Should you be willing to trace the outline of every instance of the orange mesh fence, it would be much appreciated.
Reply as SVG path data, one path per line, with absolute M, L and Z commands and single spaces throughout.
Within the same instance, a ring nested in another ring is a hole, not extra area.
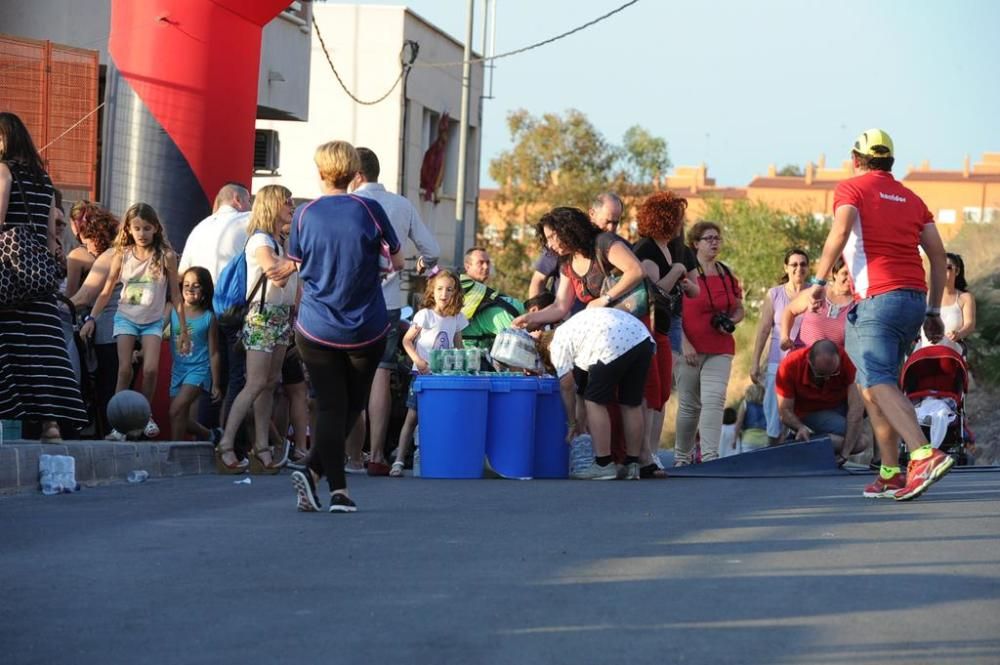
M 85 50 L 36 40 L 0 35 L 0 111 L 15 112 L 26 125 L 47 164 L 50 176 L 57 187 L 88 192 L 88 197 L 93 199 L 96 188 L 97 142 L 99 112 L 94 112 L 98 104 L 99 61 L 97 51 Z

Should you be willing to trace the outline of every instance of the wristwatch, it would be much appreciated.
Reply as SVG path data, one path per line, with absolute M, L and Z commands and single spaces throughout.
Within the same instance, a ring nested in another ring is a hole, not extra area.
M 825 279 L 819 278 L 815 276 L 811 276 L 807 282 L 808 286 L 827 286 L 827 280 Z
M 89 314 L 86 314 L 82 319 L 82 324 L 84 324 L 90 321 L 95 321 L 94 317 Z
M 932 317 L 940 317 L 940 307 L 928 307 L 926 310 L 925 316 Z

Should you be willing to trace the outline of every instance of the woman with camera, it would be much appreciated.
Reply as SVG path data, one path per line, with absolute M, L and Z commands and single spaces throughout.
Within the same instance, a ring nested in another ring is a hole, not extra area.
M 724 406 L 735 345 L 732 333 L 745 314 L 742 302 L 742 291 L 738 281 L 728 267 L 718 261 L 722 240 L 721 227 L 712 221 L 700 221 L 688 232 L 688 242 L 696 252 L 699 293 L 693 297 L 688 296 L 684 306 L 682 347 L 684 362 L 680 369 L 677 386 L 679 398 L 676 428 L 675 465 L 682 466 L 692 463 L 696 431 L 700 435 L 702 462 L 718 458 Z

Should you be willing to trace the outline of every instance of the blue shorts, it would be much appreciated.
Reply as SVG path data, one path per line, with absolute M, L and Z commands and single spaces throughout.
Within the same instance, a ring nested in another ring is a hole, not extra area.
M 902 362 L 920 333 L 926 310 L 926 294 L 915 290 L 897 290 L 860 300 L 847 316 L 845 343 L 845 350 L 856 368 L 856 382 L 865 389 L 882 384 L 898 385 Z
M 130 335 L 139 338 L 146 336 L 154 336 L 162 339 L 163 327 L 163 320 L 159 319 L 149 324 L 139 324 L 132 321 L 119 312 L 114 315 L 113 334 L 114 338 L 120 335 Z
M 175 366 L 172 371 L 171 382 L 169 393 L 170 397 L 175 397 L 180 391 L 182 385 L 189 385 L 200 386 L 203 391 L 207 392 L 211 392 L 211 377 L 208 368 L 179 368 Z
M 813 412 L 804 415 L 801 419 L 803 423 L 811 429 L 818 435 L 828 435 L 833 434 L 841 436 L 845 436 L 847 427 L 846 414 L 847 409 L 846 404 L 838 408 Z
M 418 374 L 412 374 L 410 382 L 408 392 L 405 405 L 406 405 L 407 409 L 417 410 L 417 401 L 415 393 L 413 389 L 414 384 Z

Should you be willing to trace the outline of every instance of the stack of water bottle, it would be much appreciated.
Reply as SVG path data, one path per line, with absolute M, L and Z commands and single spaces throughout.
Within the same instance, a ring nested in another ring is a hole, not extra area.
M 450 375 L 480 374 L 482 357 L 480 348 L 451 348 L 449 349 L 435 349 L 431 351 L 429 361 L 431 374 Z
M 588 434 L 580 434 L 573 438 L 570 443 L 570 473 L 579 472 L 588 467 L 593 463 L 594 457 L 592 437 Z
M 39 459 L 39 477 L 42 494 L 51 495 L 63 493 L 70 493 L 78 491 L 80 487 L 75 478 L 75 458 L 67 455 L 56 455 L 42 454 Z

